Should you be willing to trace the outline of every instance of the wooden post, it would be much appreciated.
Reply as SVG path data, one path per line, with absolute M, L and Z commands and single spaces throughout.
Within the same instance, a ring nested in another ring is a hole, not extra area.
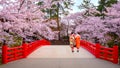
M 17 60 L 17 48 L 15 48 L 13 49 L 14 55 L 14 60 Z
M 95 52 L 96 50 L 95 54 L 96 58 L 99 58 L 100 54 L 100 44 L 98 43 L 96 43 L 96 48 Z
M 88 43 L 89 42 L 85 41 L 86 42 L 86 46 L 85 46 L 88 51 Z
M 114 46 L 113 47 L 113 63 L 116 63 L 117 65 L 118 61 L 118 46 L 116 45 Z
M 27 44 L 25 43 L 22 44 L 23 48 L 23 57 L 26 58 L 27 56 Z
M 103 55 L 105 60 L 108 60 L 108 53 L 107 55 L 108 49 L 104 47 L 104 55 Z
M 47 45 L 51 45 L 51 44 L 49 40 Z
M 7 63 L 7 49 L 8 49 L 7 45 L 3 45 L 2 48 L 2 63 L 5 64 Z

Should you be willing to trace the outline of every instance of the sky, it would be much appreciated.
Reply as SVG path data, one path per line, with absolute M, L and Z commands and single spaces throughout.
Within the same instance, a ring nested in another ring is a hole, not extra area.
M 81 11 L 80 8 L 79 10 L 77 6 L 81 4 L 83 1 L 84 0 L 74 0 L 75 2 L 74 6 L 71 8 L 74 10 L 69 12 L 72 13 L 73 13 Z M 98 4 L 98 0 L 91 0 L 91 1 L 96 7 Z
M 74 0 L 75 2 L 74 6 L 72 8 L 73 10 L 69 12 L 72 13 L 73 13 L 81 11 L 82 10 L 78 9 L 78 5 L 80 5 L 81 4 L 83 0 Z M 98 0 L 91 0 L 91 1 L 96 7 L 98 4 Z M 1 5 L 0 8 L 1 9 L 2 9 Z M 10 0 L 13 1 L 15 0 Z

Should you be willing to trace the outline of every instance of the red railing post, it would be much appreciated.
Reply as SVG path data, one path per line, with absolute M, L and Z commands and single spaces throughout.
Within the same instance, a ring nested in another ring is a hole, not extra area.
M 2 48 L 2 63 L 4 64 L 9 62 L 15 60 L 22 58 L 25 58 L 36 49 L 40 46 L 43 45 L 50 45 L 50 42 L 46 40 L 40 40 L 33 42 L 29 44 L 28 44 L 23 41 L 23 42 L 22 46 L 18 47 L 10 48 L 5 44 L 5 40 L 3 45 Z M 9 54 L 14 54 L 14 57 L 9 56 Z M 21 53 L 20 55 L 18 54 Z
M 7 49 L 8 49 L 7 45 L 3 45 L 2 48 L 2 63 L 5 64 L 7 63 Z
M 48 46 L 49 45 L 52 44 L 50 42 L 46 40 Z
M 100 54 L 100 44 L 98 43 L 96 43 L 96 51 L 95 49 L 96 53 L 95 54 L 96 58 L 99 58 Z
M 28 57 L 27 56 L 27 45 L 28 44 L 24 43 L 21 45 L 23 46 L 23 50 L 24 58 Z
M 108 50 L 108 49 L 104 47 L 104 55 L 103 55 L 105 60 L 109 59 L 108 58 L 108 52 L 107 54 Z
M 116 45 L 114 46 L 113 47 L 113 63 L 116 63 L 117 65 L 118 61 L 118 46 Z
M 14 55 L 14 60 L 17 60 L 17 49 L 15 48 L 13 49 Z

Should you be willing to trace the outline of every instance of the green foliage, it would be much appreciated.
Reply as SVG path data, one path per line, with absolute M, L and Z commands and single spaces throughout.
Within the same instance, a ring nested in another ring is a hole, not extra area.
M 61 37 L 61 38 L 60 42 L 61 41 L 63 45 L 69 45 L 69 36 L 65 36 Z
M 120 55 L 120 39 L 118 43 L 119 51 L 119 57 Z
M 116 33 L 112 32 L 110 32 L 107 34 L 110 38 L 111 36 L 111 41 L 110 39 L 107 43 L 109 47 L 111 47 L 115 44 L 115 40 L 119 41 L 119 37 Z
M 17 36 L 15 36 L 13 40 L 14 40 L 15 43 L 10 45 L 10 47 L 14 47 L 19 46 L 22 44 L 22 38 Z
M 2 63 L 2 54 L 0 54 L 0 66 Z
M 64 3 L 64 7 L 68 9 L 71 9 L 69 8 L 75 4 L 71 1 L 65 1 Z
M 111 38 L 112 39 L 108 41 L 107 44 L 109 47 L 113 47 L 114 45 L 118 45 L 119 49 L 119 57 L 120 55 L 120 40 L 119 36 L 115 33 L 114 32 L 110 32 L 106 35 L 109 35 Z M 116 39 L 116 43 L 115 41 Z
M 36 4 L 38 5 L 43 5 L 43 1 L 41 1 Z
M 114 4 L 118 2 L 117 0 L 99 0 L 99 5 L 97 6 L 97 10 L 100 11 L 101 15 L 98 15 L 102 17 L 103 20 L 105 16 L 106 15 L 102 12 L 107 12 L 106 7 L 111 7 L 113 3 Z
M 63 36 L 62 39 L 69 39 L 69 36 Z
M 105 7 L 111 7 L 113 3 L 114 4 L 118 2 L 117 0 L 100 0 L 99 3 L 98 8 L 97 6 L 97 10 L 101 12 L 101 13 L 107 10 L 106 9 Z
M 111 40 L 115 40 L 119 39 L 119 36 L 114 32 L 109 32 L 108 35 L 113 39 Z
M 45 13 L 47 13 L 46 17 L 47 17 L 51 19 L 53 18 L 53 20 L 56 16 L 56 19 L 59 15 L 64 14 L 65 14 L 66 11 L 69 12 L 66 10 L 64 9 L 71 9 L 71 6 L 75 5 L 74 4 L 72 0 L 67 0 L 69 1 L 63 1 L 63 3 L 59 3 L 58 1 L 58 4 L 52 4 L 51 8 L 47 9 L 46 8 L 44 9 L 39 9 L 41 10 Z M 36 4 L 38 5 L 43 5 L 44 3 L 45 2 L 41 1 Z M 52 3 L 60 0 L 52 0 L 51 4 Z
M 114 41 L 112 40 L 110 41 L 108 41 L 107 44 L 109 47 L 113 47 L 114 43 Z
M 92 1 L 90 0 L 83 0 L 83 3 L 80 3 L 82 4 L 77 7 L 80 9 L 86 9 L 87 10 L 85 14 L 83 14 L 89 16 L 90 14 L 89 13 L 89 9 L 94 8 L 95 8 L 94 4 L 90 2 Z
M 57 28 L 59 32 L 60 30 L 60 24 L 59 20 L 61 19 L 59 19 L 61 15 L 67 15 L 69 13 L 68 10 L 71 10 L 71 6 L 75 5 L 74 4 L 73 0 L 68 0 L 61 2 L 63 3 L 59 2 L 59 0 L 52 0 L 52 2 L 50 3 L 57 2 L 57 4 L 52 4 L 51 8 L 45 9 L 41 9 L 45 12 L 43 13 L 46 13 L 46 17 L 50 19 L 55 19 L 57 23 Z M 59 38 L 60 40 L 60 33 L 58 33 Z M 41 3 L 40 2 L 40 4 L 41 4 Z M 67 12 L 67 13 L 66 14 L 66 12 Z
M 117 0 L 108 0 L 106 4 L 107 7 L 111 7 L 111 5 L 117 3 L 119 1 Z
M 2 63 L 2 58 L 0 56 L 0 66 Z
M 0 46 L 2 46 L 2 42 L 0 40 Z
M 82 4 L 77 7 L 80 9 L 87 9 L 87 10 L 91 8 L 94 8 L 95 7 L 93 3 L 91 3 L 91 0 L 83 0 L 83 3 L 80 3 Z
M 100 0 L 99 3 L 98 8 L 97 6 L 97 10 L 101 12 L 105 10 L 106 3 L 105 2 L 107 1 L 103 0 Z

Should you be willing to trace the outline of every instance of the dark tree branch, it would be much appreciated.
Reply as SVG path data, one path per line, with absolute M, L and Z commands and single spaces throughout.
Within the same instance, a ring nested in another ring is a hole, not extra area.
M 25 0 L 24 0 L 20 3 L 20 7 L 18 9 L 18 13 L 20 11 L 22 6 L 25 2 Z

